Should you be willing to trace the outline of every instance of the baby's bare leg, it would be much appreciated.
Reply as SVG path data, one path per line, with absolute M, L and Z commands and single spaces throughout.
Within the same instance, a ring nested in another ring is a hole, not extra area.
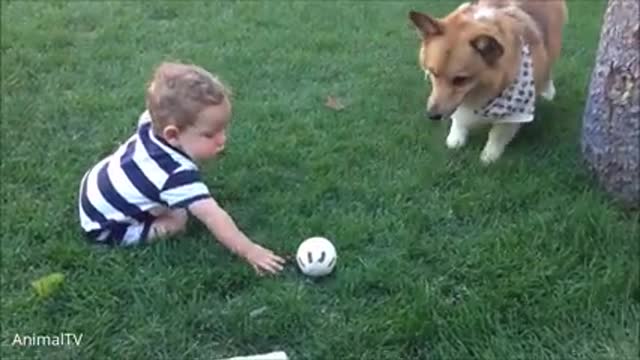
M 152 209 L 151 213 L 157 217 L 153 222 L 150 228 L 147 240 L 151 242 L 161 238 L 167 237 L 183 231 L 186 227 L 188 216 L 186 209 L 164 209 L 160 210 Z

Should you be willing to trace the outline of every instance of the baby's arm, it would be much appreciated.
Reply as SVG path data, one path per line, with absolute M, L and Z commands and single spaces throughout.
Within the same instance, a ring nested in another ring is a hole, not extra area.
M 201 200 L 196 201 L 189 206 L 189 211 L 197 218 L 204 223 L 214 236 L 226 247 L 234 253 L 244 258 L 260 273 L 264 271 L 275 273 L 282 270 L 283 259 L 272 252 L 252 242 L 243 232 L 239 230 L 234 221 L 225 210 L 221 208 L 213 198 L 206 198 Z

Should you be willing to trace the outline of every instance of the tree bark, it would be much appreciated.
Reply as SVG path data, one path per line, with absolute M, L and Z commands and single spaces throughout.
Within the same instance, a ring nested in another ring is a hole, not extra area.
M 640 0 L 609 0 L 605 14 L 595 66 L 592 73 L 586 107 L 583 117 L 582 140 L 582 152 L 587 164 L 603 188 L 625 207 L 640 209 L 640 26 Z

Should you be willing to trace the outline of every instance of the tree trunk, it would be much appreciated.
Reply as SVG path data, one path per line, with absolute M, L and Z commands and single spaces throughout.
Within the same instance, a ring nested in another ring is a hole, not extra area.
M 609 0 L 601 33 L 595 68 L 593 69 L 586 107 L 583 117 L 582 140 L 582 153 L 589 167 L 596 176 L 597 180 L 612 197 L 626 207 L 633 208 L 640 208 L 640 23 L 640 0 Z

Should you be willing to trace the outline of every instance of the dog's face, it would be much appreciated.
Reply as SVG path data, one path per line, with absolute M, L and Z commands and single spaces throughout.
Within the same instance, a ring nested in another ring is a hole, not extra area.
M 500 81 L 499 71 L 500 60 L 504 53 L 504 48 L 495 30 L 483 22 L 476 21 L 471 13 L 471 4 L 461 7 L 443 19 L 435 19 L 430 16 L 419 12 L 411 11 L 409 17 L 417 29 L 422 40 L 419 55 L 420 65 L 431 80 L 432 90 L 427 102 L 426 113 L 429 118 L 436 120 L 449 117 L 466 98 L 478 96 L 477 92 L 489 84 Z

